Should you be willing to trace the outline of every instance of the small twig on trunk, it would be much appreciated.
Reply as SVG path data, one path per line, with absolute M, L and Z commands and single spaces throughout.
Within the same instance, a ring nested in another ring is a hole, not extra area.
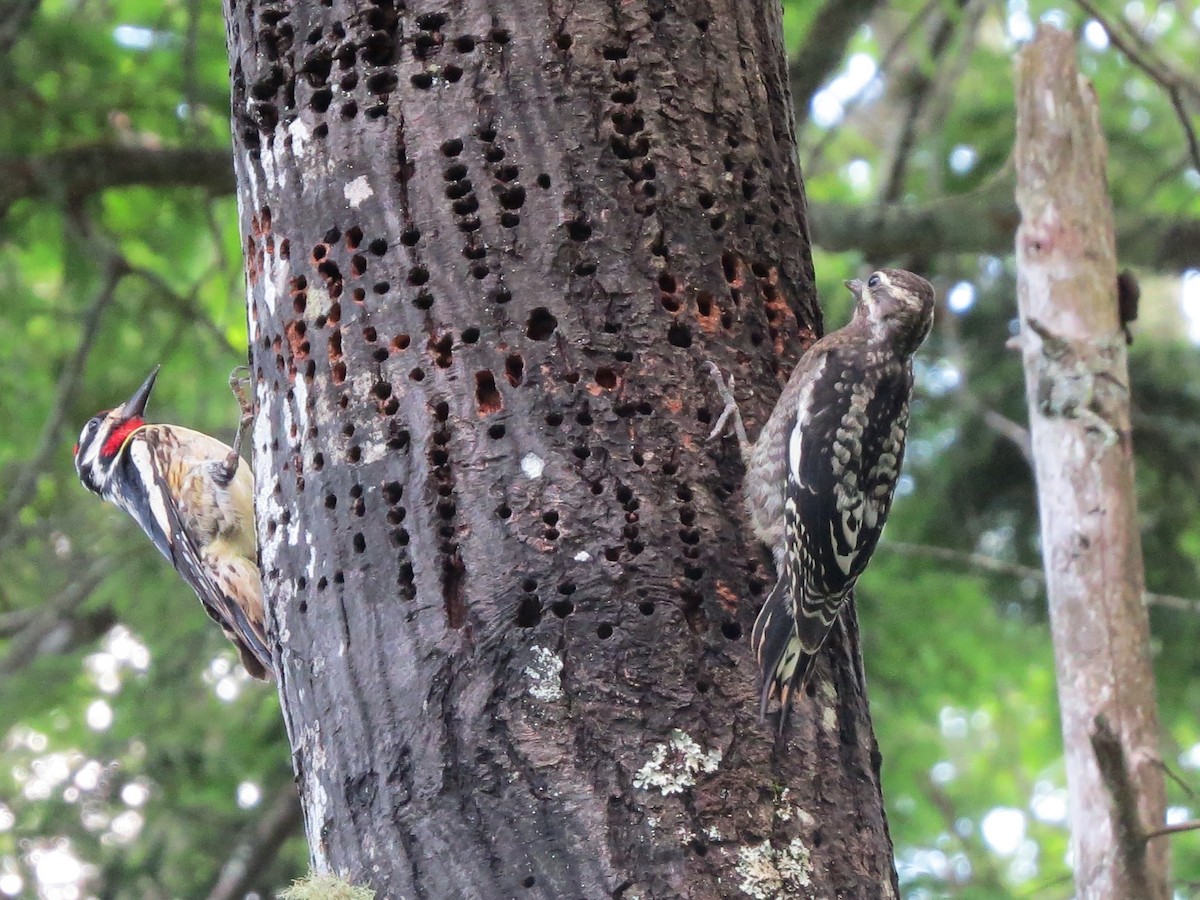
M 1200 820 L 1189 820 L 1183 822 L 1175 823 L 1151 830 L 1144 835 L 1144 840 L 1148 841 L 1154 838 L 1162 836 L 1191 831 L 1200 830 Z

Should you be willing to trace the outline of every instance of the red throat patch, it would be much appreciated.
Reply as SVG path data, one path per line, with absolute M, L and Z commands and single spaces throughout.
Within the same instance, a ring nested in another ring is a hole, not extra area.
M 134 417 L 119 424 L 108 437 L 101 449 L 101 456 L 107 458 L 115 457 L 128 437 L 134 432 L 146 424 L 141 417 Z

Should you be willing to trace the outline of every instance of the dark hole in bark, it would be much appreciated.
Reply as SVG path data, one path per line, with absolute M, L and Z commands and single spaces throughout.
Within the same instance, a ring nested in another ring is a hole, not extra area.
M 496 508 L 496 516 L 502 519 L 506 520 L 511 517 L 512 511 L 510 507 L 502 504 Z
M 520 209 L 524 204 L 526 197 L 525 189 L 520 184 L 515 184 L 502 191 L 499 197 L 501 205 L 506 209 L 513 210 Z
M 377 340 L 377 330 L 372 326 L 367 326 L 363 328 L 363 337 L 366 342 L 373 343 Z
M 639 610 L 643 615 L 648 616 L 653 614 L 655 610 L 655 605 L 652 601 L 644 600 L 639 603 Z
M 478 328 L 470 327 L 462 331 L 461 339 L 464 344 L 474 344 L 479 340 L 480 332 Z
M 362 453 L 361 448 L 357 445 L 356 445 L 349 448 L 347 455 L 349 462 L 354 463 L 358 463 L 361 459 Z
M 565 51 L 570 48 L 573 42 L 573 39 L 571 35 L 566 33 L 560 33 L 555 39 L 555 43 L 558 48 Z
M 503 438 L 506 432 L 506 428 L 503 424 L 497 423 L 489 427 L 488 434 L 491 439 L 498 439 Z
M 414 227 L 409 227 L 401 235 L 401 243 L 405 246 L 410 247 L 414 246 L 419 242 L 421 235 L 420 229 Z
M 573 602 L 567 599 L 563 599 L 551 603 L 551 610 L 555 616 L 561 619 L 566 617 L 574 612 L 575 606 Z
M 571 240 L 579 242 L 583 242 L 590 238 L 592 232 L 592 228 L 586 221 L 580 220 L 573 220 L 566 223 L 567 233 Z
M 664 293 L 673 294 L 677 291 L 677 281 L 670 273 L 664 272 L 659 276 L 658 283 L 660 288 Z
M 516 623 L 519 627 L 526 628 L 534 627 L 540 623 L 542 615 L 542 604 L 539 598 L 535 596 L 527 596 L 522 598 L 518 606 Z
M 406 334 L 398 334 L 393 339 L 391 343 L 392 348 L 397 351 L 404 351 L 410 344 L 410 336 Z
M 538 307 L 531 312 L 528 319 L 526 331 L 529 338 L 538 341 L 547 340 L 556 329 L 558 323 L 554 315 L 546 307 Z
M 332 101 L 333 93 L 331 88 L 323 87 L 314 91 L 309 100 L 309 107 L 315 112 L 319 114 L 324 114 L 328 109 Z
M 493 373 L 489 370 L 480 370 L 475 373 L 476 391 L 476 397 L 480 413 L 486 415 L 500 411 L 503 407 L 503 402 L 497 387 Z
M 388 242 L 384 239 L 380 238 L 371 241 L 368 246 L 369 251 L 376 256 L 383 256 L 386 252 L 388 248 Z
M 331 493 L 326 495 L 324 501 L 325 507 L 329 509 L 335 509 L 337 505 L 337 498 L 335 494 Z
M 537 176 L 536 182 L 540 188 L 547 189 L 551 186 L 551 178 L 549 174 L 546 173 L 542 173 Z
M 721 259 L 724 276 L 727 283 L 733 286 L 740 286 L 743 280 L 741 270 L 742 265 L 740 259 L 733 253 L 727 252 L 722 254 Z
M 742 636 L 742 627 L 737 621 L 730 621 L 724 623 L 721 627 L 722 634 L 729 640 L 739 640 Z
M 549 427 L 556 427 L 562 424 L 563 416 L 559 413 L 549 413 L 545 418 L 546 425 Z
M 433 74 L 429 72 L 420 72 L 411 76 L 410 81 L 413 86 L 418 89 L 423 90 L 431 88 L 433 83 Z
M 612 625 L 607 623 L 601 623 L 597 629 L 597 636 L 601 639 L 607 639 L 612 636 L 614 630 Z
M 344 383 L 346 376 L 346 366 L 344 362 L 335 362 L 331 369 L 331 376 L 334 384 L 340 384 Z
M 312 467 L 314 471 L 322 471 L 324 464 L 324 458 L 322 453 L 318 452 L 314 454 L 312 462 Z
M 461 53 L 471 53 L 475 48 L 475 38 L 471 35 L 463 35 L 455 39 L 454 44 L 455 49 Z
M 690 330 L 685 324 L 678 322 L 674 322 L 668 330 L 668 341 L 671 345 L 682 348 L 687 348 L 691 346 L 692 340 Z

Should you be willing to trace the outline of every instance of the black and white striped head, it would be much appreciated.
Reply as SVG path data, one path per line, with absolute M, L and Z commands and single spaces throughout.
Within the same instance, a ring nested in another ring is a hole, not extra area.
M 904 356 L 912 355 L 925 340 L 932 327 L 935 302 L 934 288 L 926 279 L 905 270 L 897 269 L 881 269 L 872 273 L 865 283 L 857 280 L 847 281 L 846 285 L 858 300 L 854 318 L 865 318 L 870 324 L 874 334 L 895 348 L 896 352 Z
M 77 473 L 85 488 L 109 500 L 115 487 L 112 478 L 122 453 L 132 435 L 145 425 L 143 414 L 159 370 L 157 365 L 130 399 L 116 408 L 98 413 L 86 422 L 74 450 L 74 460 Z

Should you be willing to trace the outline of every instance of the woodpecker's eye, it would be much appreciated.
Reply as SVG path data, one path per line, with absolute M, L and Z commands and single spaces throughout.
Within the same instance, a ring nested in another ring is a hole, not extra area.
M 881 277 L 877 274 L 873 274 L 869 279 L 867 283 L 869 288 L 874 288 L 878 287 L 881 283 Z

